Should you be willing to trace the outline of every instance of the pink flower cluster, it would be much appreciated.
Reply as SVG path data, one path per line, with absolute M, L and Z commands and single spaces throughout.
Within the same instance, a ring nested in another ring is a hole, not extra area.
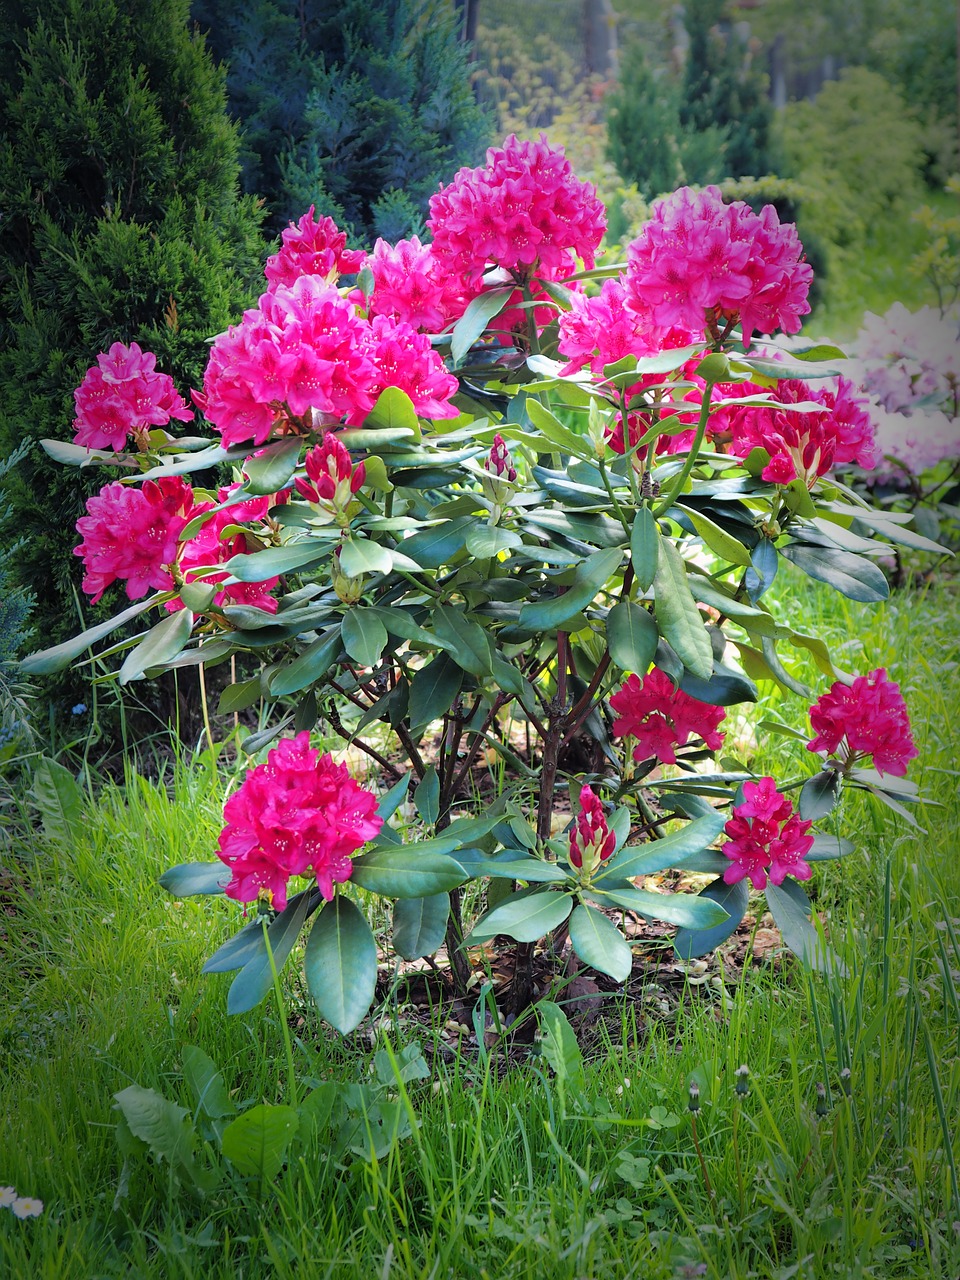
M 648 328 L 663 331 L 676 327 L 703 334 L 710 326 L 739 322 L 746 345 L 754 332 L 769 334 L 780 328 L 787 334 L 799 331 L 802 316 L 810 311 L 807 299 L 813 271 L 803 260 L 802 247 L 792 224 L 781 224 L 774 208 L 768 204 L 758 216 L 743 201 L 725 205 L 719 188 L 709 187 L 698 193 L 686 187 L 655 203 L 652 218 L 629 248 L 625 283 L 628 305 L 640 314 Z
M 888 679 L 886 670 L 881 668 L 854 679 L 850 686 L 838 680 L 810 709 L 810 720 L 817 736 L 807 744 L 809 751 L 830 753 L 839 752 L 846 769 L 857 759 L 871 756 L 878 772 L 902 777 L 906 774 L 909 761 L 919 755 L 911 734 L 909 717 L 898 684 Z
M 363 251 L 350 251 L 346 249 L 346 234 L 340 231 L 331 217 L 323 217 L 318 221 L 314 219 L 315 206 L 311 206 L 296 224 L 291 223 L 282 233 L 282 249 L 267 259 L 265 274 L 271 292 L 280 286 L 291 286 L 303 275 L 318 276 L 328 282 L 334 282 L 338 275 L 359 272 L 367 257 Z
M 238 790 L 227 800 L 224 810 L 226 825 L 220 835 L 218 854 L 234 874 L 224 893 L 242 903 L 265 899 L 279 911 L 285 907 L 290 876 L 313 876 L 325 900 L 333 898 L 333 885 L 348 880 L 352 872 L 351 855 L 379 832 L 383 820 L 376 814 L 377 796 L 359 786 L 350 776 L 346 766 L 310 747 L 308 732 L 283 740 L 269 753 L 266 763 L 250 770 Z
M 179 477 L 164 477 L 157 481 L 145 481 L 140 489 L 116 482 L 110 483 L 87 501 L 87 514 L 76 523 L 83 542 L 73 550 L 84 562 L 83 589 L 96 604 L 110 584 L 117 580 L 126 582 L 126 594 L 132 600 L 141 599 L 150 589 L 169 590 L 173 585 L 168 566 L 177 560 L 180 534 L 190 519 L 193 505 L 193 489 Z
M 295 484 L 298 492 L 308 501 L 321 507 L 333 515 L 343 514 L 348 508 L 353 496 L 364 484 L 366 472 L 365 465 L 362 461 L 354 467 L 347 448 L 331 433 L 327 432 L 319 445 L 308 452 L 305 458 L 306 478 L 296 477 Z
M 397 386 L 409 394 L 417 412 L 432 418 L 457 416 L 458 410 L 448 403 L 458 385 L 424 335 L 416 333 L 410 325 L 378 317 L 372 324 L 360 317 L 333 286 L 317 275 L 302 275 L 289 286 L 280 285 L 260 298 L 258 308 L 245 311 L 242 323 L 216 338 L 204 377 L 204 394 L 194 392 L 195 400 L 229 445 L 249 441 L 262 444 L 277 426 L 309 415 L 311 428 L 315 413 L 326 421 L 361 425 L 385 386 Z
M 581 870 L 584 875 L 589 876 L 601 862 L 609 858 L 614 850 L 616 842 L 615 833 L 609 830 L 602 802 L 587 784 L 581 788 L 579 799 L 580 811 L 569 833 L 569 859 L 572 865 Z
M 881 317 L 867 311 L 856 341 L 856 352 L 861 362 L 863 387 L 889 412 L 910 415 L 916 410 L 943 410 L 955 416 L 960 408 L 960 315 L 955 311 L 944 316 L 935 308 L 925 307 L 912 314 L 902 303 L 897 302 Z
M 461 169 L 450 183 L 431 198 L 428 225 L 433 236 L 433 254 L 450 272 L 475 287 L 492 264 L 507 270 L 519 281 L 529 280 L 535 273 L 546 279 L 560 279 L 576 270 L 575 254 L 590 268 L 605 227 L 604 208 L 591 184 L 578 181 L 562 149 L 552 149 L 543 134 L 538 142 L 521 142 L 511 134 L 500 148 L 489 148 L 485 167 Z
M 666 673 L 655 667 L 642 680 L 634 673 L 610 699 L 610 706 L 617 716 L 613 725 L 613 734 L 618 737 L 632 737 L 638 741 L 632 755 L 635 761 L 641 761 L 653 756 L 663 763 L 676 764 L 676 748 L 684 746 L 692 738 L 700 738 L 712 752 L 721 748 L 724 735 L 717 730 L 725 715 L 724 709 L 689 696 L 674 685 Z
M 156 356 L 150 352 L 144 352 L 135 341 L 128 346 L 116 341 L 108 352 L 97 356 L 98 364 L 88 369 L 83 381 L 74 394 L 77 415 L 73 422 L 75 443 L 92 448 L 122 450 L 130 436 L 143 437 L 151 427 L 165 427 L 172 417 L 186 422 L 194 416 L 177 392 L 169 375 L 155 372 Z
M 604 280 L 600 294 L 596 297 L 577 293 L 571 300 L 571 309 L 561 315 L 559 325 L 559 351 L 570 359 L 563 372 L 566 376 L 588 365 L 594 374 L 600 375 L 605 366 L 616 362 L 629 355 L 639 356 L 651 354 L 662 346 L 641 314 L 630 307 L 624 287 L 619 279 Z
M 368 314 L 371 318 L 382 315 L 392 320 L 406 322 L 416 329 L 430 333 L 437 333 L 462 313 L 467 301 L 457 280 L 452 278 L 446 267 L 438 261 L 431 245 L 423 245 L 416 236 L 392 246 L 380 238 L 366 261 L 374 276 L 375 288 L 369 302 Z
M 904 482 L 906 478 L 905 471 L 916 477 L 933 468 L 943 461 L 953 461 L 960 457 L 960 428 L 956 418 L 948 417 L 947 413 L 918 410 L 908 415 L 899 412 L 893 413 L 874 407 L 872 413 L 877 450 L 881 456 L 875 467 L 876 478 Z
M 812 821 L 799 819 L 788 798 L 779 793 L 773 777 L 762 777 L 756 782 L 746 782 L 743 788 L 745 800 L 734 808 L 724 830 L 729 838 L 720 851 L 731 860 L 722 877 L 728 885 L 748 877 L 755 889 L 764 890 L 768 879 L 775 885 L 780 885 L 788 874 L 799 880 L 809 879 L 812 873 L 809 863 L 804 860 L 815 842 L 809 833 Z
M 218 564 L 247 549 L 241 532 L 225 538 L 225 530 L 243 520 L 261 519 L 277 498 L 260 496 L 213 514 L 190 541 L 180 542 L 181 534 L 191 520 L 214 506 L 210 502 L 196 502 L 192 487 L 180 477 L 164 477 L 156 481 L 147 480 L 139 488 L 112 482 L 87 501 L 87 514 L 76 523 L 83 541 L 73 551 L 84 560 L 83 588 L 95 604 L 111 584 L 121 580 L 131 601 L 142 598 L 149 590 L 172 591 L 176 587 L 171 568 L 176 563 L 189 582 L 194 576 L 188 571 Z M 269 594 L 279 579 L 272 578 L 258 584 L 229 583 L 215 596 L 215 604 L 246 603 L 274 613 L 278 602 Z M 222 573 L 203 578 L 210 582 L 223 582 L 229 575 Z M 224 501 L 232 491 L 221 489 L 217 500 Z M 182 607 L 178 600 L 167 604 L 170 611 Z

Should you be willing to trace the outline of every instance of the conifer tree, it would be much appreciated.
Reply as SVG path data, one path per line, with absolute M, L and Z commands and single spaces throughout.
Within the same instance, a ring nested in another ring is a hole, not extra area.
M 463 164 L 477 164 L 489 139 L 487 121 L 472 95 L 466 49 L 458 38 L 458 19 L 450 0 L 318 0 L 307 7 L 294 0 L 255 0 L 241 7 L 230 0 L 195 0 L 192 11 L 216 56 L 225 62 L 230 112 L 243 126 L 244 188 L 265 198 L 272 230 L 278 232 L 312 204 L 350 232 L 355 242 L 370 248 L 377 235 L 393 240 L 420 231 L 429 196 Z
M 0 345 L 0 456 L 25 439 L 72 438 L 73 391 L 98 353 L 119 340 L 157 352 L 158 368 L 172 375 L 182 393 L 201 383 L 209 335 L 227 327 L 257 295 L 266 249 L 254 200 L 238 196 L 238 139 L 226 112 L 222 73 L 188 25 L 188 0 L 63 0 L 52 8 L 36 0 L 7 5 L 7 31 L 0 67 Z M 5 485 L 19 532 L 28 537 L 15 566 L 22 581 L 37 593 L 34 625 L 47 642 L 76 630 L 77 618 L 68 615 L 71 585 L 80 582 L 74 527 L 86 497 L 105 481 L 99 468 L 82 473 L 51 463 L 36 444 Z

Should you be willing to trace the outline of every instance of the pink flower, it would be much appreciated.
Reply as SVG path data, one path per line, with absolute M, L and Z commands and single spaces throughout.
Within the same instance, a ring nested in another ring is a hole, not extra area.
M 458 416 L 460 411 L 449 400 L 459 389 L 458 379 L 446 370 L 439 354 L 433 349 L 427 336 L 417 332 L 406 322 L 395 323 L 384 316 L 378 316 L 372 321 L 373 359 L 377 372 L 373 385 L 377 395 L 388 386 L 398 387 L 409 396 L 417 413 L 429 419 L 444 419 Z
M 130 435 L 143 436 L 152 427 L 165 427 L 172 417 L 187 422 L 193 415 L 176 390 L 170 376 L 155 372 L 156 356 L 144 351 L 134 342 L 127 347 L 118 342 L 98 356 L 98 364 L 88 369 L 83 381 L 74 393 L 77 415 L 74 420 L 75 442 L 90 448 L 123 450 Z
M 593 186 L 577 180 L 562 150 L 552 149 L 543 134 L 538 142 L 521 142 L 511 134 L 502 147 L 488 149 L 486 166 L 474 169 L 462 168 L 448 187 L 443 187 L 431 198 L 428 225 L 432 233 L 434 256 L 470 285 L 476 285 L 490 265 L 496 265 L 512 272 L 517 280 L 529 280 L 535 273 L 546 279 L 558 279 L 575 271 L 575 254 L 590 268 L 605 227 L 604 211 Z
M 157 481 L 145 481 L 141 489 L 112 482 L 86 502 L 88 515 L 79 520 L 76 527 L 83 540 L 73 553 L 83 557 L 85 570 L 83 588 L 96 604 L 110 584 L 118 580 L 126 582 L 126 594 L 132 601 L 141 598 L 151 589 L 168 590 L 174 585 L 168 567 L 177 559 L 179 535 L 188 522 L 193 501 L 192 489 L 180 477 L 165 477 Z
M 333 898 L 333 885 L 348 880 L 352 872 L 351 855 L 379 832 L 383 821 L 376 813 L 377 797 L 354 782 L 345 766 L 311 748 L 307 731 L 283 740 L 269 753 L 266 763 L 249 771 L 239 789 L 228 799 L 224 809 L 226 824 L 219 838 L 219 855 L 234 874 L 224 893 L 244 903 L 266 897 L 278 911 L 286 906 L 288 882 L 291 876 L 314 876 L 325 899 Z
M 578 868 L 586 878 L 613 853 L 616 842 L 615 833 L 610 831 L 606 819 L 602 802 L 587 784 L 581 788 L 579 799 L 580 811 L 570 831 L 569 840 L 569 859 L 572 865 Z
M 570 310 L 562 314 L 559 321 L 559 352 L 571 358 L 562 372 L 567 375 L 588 365 L 594 374 L 600 375 L 605 366 L 616 362 L 629 355 L 639 356 L 651 354 L 661 348 L 654 331 L 642 316 L 628 306 L 625 290 L 620 280 L 609 279 L 604 282 L 599 296 L 574 295 Z
M 889 680 L 885 669 L 881 668 L 855 678 L 849 686 L 838 680 L 810 709 L 810 719 L 817 736 L 807 744 L 808 750 L 830 754 L 839 751 L 845 766 L 849 767 L 857 757 L 871 756 L 878 772 L 902 777 L 906 774 L 909 761 L 919 754 L 911 734 L 909 717 L 898 684 Z
M 380 238 L 366 262 L 374 275 L 375 287 L 367 309 L 370 319 L 381 314 L 394 321 L 409 323 L 413 328 L 432 333 L 440 332 L 448 322 L 461 314 L 467 301 L 459 284 L 436 258 L 431 245 L 423 245 L 416 236 L 392 246 Z
M 300 494 L 310 502 L 320 506 L 334 515 L 345 513 L 353 496 L 362 486 L 365 480 L 365 466 L 362 461 L 354 467 L 347 448 L 330 432 L 324 434 L 321 443 L 307 453 L 305 460 L 307 478 L 297 477 L 295 483 Z
M 314 218 L 315 206 L 311 206 L 295 225 L 292 221 L 282 233 L 282 249 L 267 259 L 265 274 L 271 292 L 279 286 L 291 286 L 302 275 L 313 275 L 334 283 L 339 274 L 350 274 L 360 271 L 366 258 L 364 251 L 350 251 L 346 249 L 346 234 L 340 231 L 330 217 L 322 217 L 318 222 Z
M 722 877 L 728 885 L 748 877 L 755 889 L 764 890 L 768 879 L 778 886 L 788 874 L 799 880 L 808 880 L 813 872 L 804 858 L 813 846 L 814 838 L 808 834 L 813 823 L 797 817 L 788 798 L 778 792 L 773 777 L 764 777 L 755 782 L 746 782 L 743 788 L 745 800 L 734 808 L 724 830 L 729 838 L 720 851 L 731 860 Z
M 698 193 L 686 187 L 655 203 L 652 218 L 629 248 L 625 282 L 627 304 L 639 314 L 647 328 L 667 329 L 676 326 L 702 334 L 711 326 L 721 326 L 740 321 L 745 346 L 755 331 L 771 333 L 778 328 L 789 334 L 800 330 L 800 317 L 810 311 L 807 298 L 813 271 L 802 259 L 802 248 L 792 225 L 781 225 L 772 206 L 767 206 L 759 217 L 743 202 L 724 204 L 719 188 L 709 187 Z
M 699 737 L 712 752 L 721 748 L 724 735 L 716 730 L 726 714 L 723 708 L 695 699 L 675 687 L 665 672 L 656 667 L 642 680 L 635 674 L 631 674 L 620 690 L 610 698 L 610 708 L 618 714 L 613 726 L 613 735 L 638 739 L 632 757 L 638 762 L 653 756 L 664 763 L 676 763 L 675 748 L 684 746 L 691 738 Z
M 278 494 L 255 497 L 213 513 L 192 538 L 182 544 L 178 567 L 187 582 L 198 580 L 198 570 L 207 569 L 249 550 L 243 533 L 235 530 L 238 524 L 262 519 L 278 499 Z M 273 577 L 254 583 L 229 582 L 227 572 L 201 574 L 200 579 L 205 584 L 225 584 L 214 598 L 214 605 L 245 604 L 276 614 L 278 604 L 271 592 L 278 585 L 279 577 Z M 200 503 L 189 512 L 189 520 L 209 509 L 214 504 Z M 219 489 L 218 502 L 224 502 L 240 485 Z M 171 612 L 183 607 L 178 598 L 165 606 Z M 234 533 L 226 533 L 233 527 Z
M 359 426 L 373 407 L 377 372 L 372 358 L 376 349 L 369 327 L 332 285 L 315 275 L 300 275 L 290 287 L 280 285 L 260 298 L 258 308 L 245 312 L 241 325 L 231 327 L 214 342 L 204 379 L 204 392 L 193 397 L 222 436 L 225 446 L 249 440 L 261 445 L 279 422 L 317 412 L 331 419 Z

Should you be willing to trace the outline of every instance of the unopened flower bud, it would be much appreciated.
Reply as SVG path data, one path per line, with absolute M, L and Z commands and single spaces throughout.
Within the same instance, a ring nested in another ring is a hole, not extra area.
M 590 787 L 585 785 L 580 791 L 580 811 L 569 836 L 569 858 L 572 865 L 580 870 L 581 878 L 586 881 L 597 867 L 612 854 L 616 843 L 615 833 L 609 830 L 601 800 L 595 795 Z
M 338 545 L 334 552 L 331 561 L 331 580 L 333 588 L 338 598 L 345 604 L 357 604 L 362 597 L 365 578 L 362 574 L 356 577 L 352 577 L 343 573 L 340 568 L 340 557 L 341 549 Z
M 691 1081 L 689 1087 L 688 1110 L 694 1115 L 698 1114 L 701 1108 L 700 1099 L 700 1088 L 696 1081 Z
M 354 467 L 347 449 L 332 433 L 326 432 L 321 443 L 307 453 L 305 460 L 307 478 L 297 477 L 295 481 L 298 492 L 312 504 L 335 519 L 345 528 L 347 521 L 347 512 L 354 494 L 361 488 L 365 480 L 365 465 L 362 461 Z
M 749 1082 L 749 1069 L 747 1065 L 743 1064 L 735 1070 L 735 1093 L 740 1097 L 744 1097 L 748 1095 L 750 1091 Z
M 822 1081 L 817 1081 L 816 1088 L 817 1100 L 815 1110 L 817 1117 L 822 1118 L 828 1114 L 828 1107 L 826 1097 L 826 1087 Z
M 841 1087 L 845 1096 L 849 1098 L 852 1094 L 851 1079 L 851 1073 L 850 1068 L 846 1067 L 840 1071 L 840 1079 Z

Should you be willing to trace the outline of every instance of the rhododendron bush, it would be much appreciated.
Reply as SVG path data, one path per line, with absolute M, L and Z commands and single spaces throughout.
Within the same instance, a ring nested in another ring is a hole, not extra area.
M 514 1002 L 529 999 L 534 945 L 549 932 L 589 967 L 625 982 L 632 951 L 617 922 L 626 911 L 676 924 L 675 949 L 686 958 L 719 945 L 744 917 L 750 887 L 763 893 L 788 945 L 812 965 L 835 963 L 802 890 L 819 860 L 850 852 L 847 840 L 813 826 L 832 811 L 844 785 L 865 788 L 905 813 L 917 794 L 903 775 L 914 752 L 904 700 L 885 672 L 845 673 L 800 618 L 775 618 L 766 595 L 784 561 L 856 601 L 881 601 L 888 588 L 877 559 L 896 543 L 937 547 L 839 482 L 835 467 L 878 461 L 870 415 L 839 349 L 781 342 L 800 328 L 812 275 L 794 228 L 707 190 L 682 190 L 659 202 L 622 264 L 596 265 L 605 211 L 550 144 L 509 140 L 478 169 L 463 169 L 431 201 L 428 244 L 415 239 L 356 254 L 333 223 L 306 213 L 267 264 L 264 296 L 213 343 L 202 387 L 190 393 L 207 434 L 174 437 L 169 422 L 189 417 L 186 401 L 135 342 L 101 355 L 77 392 L 76 442 L 47 442 L 62 461 L 103 467 L 109 479 L 78 525 L 85 591 L 95 600 L 110 591 L 126 606 L 115 619 L 25 663 L 36 674 L 66 665 L 135 617 L 144 629 L 109 652 L 121 685 L 168 670 L 240 659 L 251 676 L 225 687 L 221 711 L 261 706 L 261 727 L 241 740 L 252 767 L 227 800 L 216 862 L 175 867 L 162 880 L 171 893 L 225 893 L 258 915 L 212 957 L 208 970 L 234 972 L 229 1009 L 253 1008 L 272 982 L 260 917 L 279 966 L 306 927 L 305 973 L 321 1014 L 343 1032 L 358 1026 L 374 998 L 378 951 L 352 886 L 394 900 L 392 947 L 406 960 L 445 950 L 455 984 L 466 985 L 470 947 L 507 936 L 516 943 Z M 723 756 L 728 707 L 757 699 L 757 681 L 779 686 L 811 717 L 810 750 L 824 759 L 801 777 L 756 779 Z M 473 765 L 494 753 L 508 765 L 502 794 L 480 808 L 469 784 Z M 309 743 L 315 726 L 367 757 L 363 780 Z M 665 893 L 641 881 L 670 867 L 710 876 L 701 893 Z M 486 883 L 488 907 L 465 936 L 460 889 L 471 879 Z M 585 736 L 596 745 L 592 771 L 573 770 L 569 743 Z M 813 657 L 823 687 L 807 687 L 790 661 L 796 649 Z M 530 752 L 518 755 L 514 725 L 527 727 Z M 187 481 L 222 468 L 216 488 Z

